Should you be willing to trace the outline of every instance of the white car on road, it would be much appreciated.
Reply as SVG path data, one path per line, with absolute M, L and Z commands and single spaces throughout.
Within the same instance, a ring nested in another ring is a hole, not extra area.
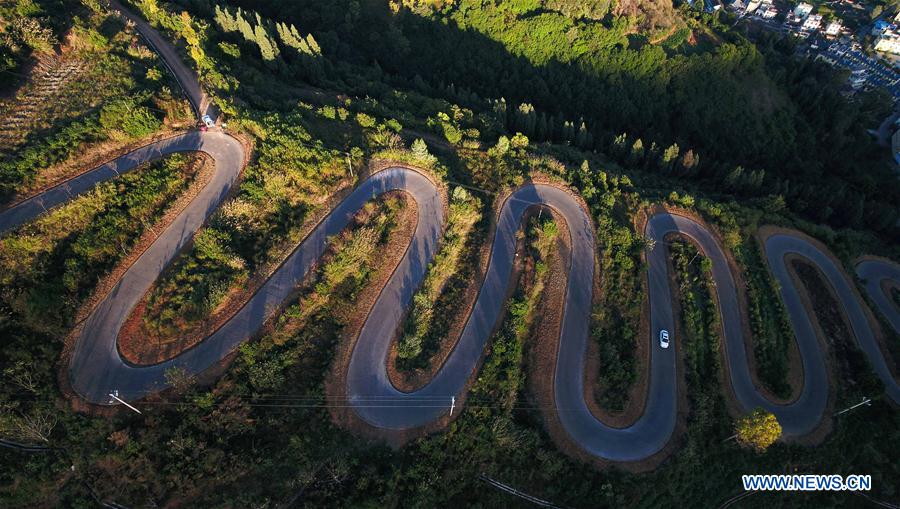
M 202 121 L 204 125 L 208 128 L 212 128 L 215 127 L 215 122 L 211 117 L 211 116 L 207 114 L 202 116 Z
M 659 338 L 661 348 L 665 349 L 669 347 L 669 335 L 668 331 L 664 329 L 660 331 Z

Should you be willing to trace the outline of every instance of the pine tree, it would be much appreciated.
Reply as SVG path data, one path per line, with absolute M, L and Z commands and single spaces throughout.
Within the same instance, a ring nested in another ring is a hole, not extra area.
M 289 47 L 297 49 L 297 46 L 288 30 L 285 25 L 281 22 L 276 22 L 275 27 L 280 41 Z
M 242 10 L 239 8 L 236 13 L 235 17 L 236 23 L 238 30 L 246 41 L 251 42 L 256 42 L 255 34 L 252 27 L 248 21 L 244 18 Z
M 524 131 L 527 135 L 533 135 L 536 126 L 537 118 L 534 108 L 530 103 L 521 103 L 519 106 L 517 115 L 519 122 L 517 127 Z
M 644 155 L 644 148 L 642 140 L 639 137 L 634 143 L 631 148 L 630 161 L 629 161 L 632 165 L 636 165 L 640 163 L 643 159 Z
M 315 54 L 312 50 L 307 42 L 299 33 L 295 26 L 292 24 L 289 29 L 291 35 L 297 42 L 299 51 L 310 56 Z
M 307 35 L 306 41 L 312 54 L 316 56 L 321 55 L 321 49 L 311 33 Z
M 661 160 L 661 165 L 663 169 L 667 171 L 671 169 L 679 155 L 680 150 L 677 144 L 678 143 L 674 143 L 666 149 L 663 153 Z
M 576 145 L 581 148 L 585 148 L 588 144 L 590 134 L 587 129 L 585 122 L 582 120 L 575 139 Z
M 263 26 L 260 24 L 255 27 L 254 35 L 255 33 L 255 40 L 260 50 L 261 55 L 264 61 L 273 61 L 278 55 L 278 51 L 277 46 L 271 38 Z
M 216 4 L 214 20 L 221 30 L 227 33 L 238 31 L 238 24 L 234 16 L 230 14 L 227 8 L 223 8 L 217 5 Z
M 503 128 L 507 128 L 509 121 L 507 115 L 507 104 L 505 98 L 501 97 L 499 100 L 495 100 L 492 108 L 494 115 L 495 119 Z
M 575 131 L 574 124 L 569 121 L 564 121 L 563 126 L 563 134 L 562 136 L 564 141 L 571 142 L 575 142 Z
M 692 149 L 688 149 L 681 157 L 681 165 L 684 170 L 685 175 L 690 175 L 699 163 L 699 156 L 694 153 Z
M 737 190 L 740 184 L 743 180 L 744 169 L 740 166 L 737 166 L 726 175 L 724 179 L 724 183 L 727 189 L 733 191 Z
M 545 113 L 541 112 L 538 119 L 537 126 L 536 138 L 543 140 L 548 139 L 548 129 L 547 118 Z
M 615 155 L 622 157 L 626 154 L 628 138 L 626 133 L 622 133 L 615 137 L 613 141 L 612 148 Z

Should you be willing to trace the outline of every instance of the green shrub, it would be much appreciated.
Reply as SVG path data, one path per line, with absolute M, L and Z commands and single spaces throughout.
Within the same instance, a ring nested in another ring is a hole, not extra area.
M 149 135 L 159 130 L 162 124 L 148 108 L 137 104 L 133 99 L 123 99 L 106 104 L 100 111 L 100 125 L 114 138 L 141 138 Z
M 447 304 L 440 305 L 441 298 L 459 291 L 468 271 L 461 270 L 461 265 L 470 260 L 473 248 L 471 244 L 476 225 L 481 219 L 481 202 L 461 187 L 456 187 L 451 194 L 448 222 L 440 250 L 433 259 L 421 287 L 414 297 L 412 306 L 404 326 L 404 332 L 398 341 L 398 368 L 406 370 L 425 366 L 445 335 L 449 324 Z M 412 146 L 420 152 L 424 145 L 419 138 Z M 454 303 L 458 303 L 460 299 L 453 299 Z

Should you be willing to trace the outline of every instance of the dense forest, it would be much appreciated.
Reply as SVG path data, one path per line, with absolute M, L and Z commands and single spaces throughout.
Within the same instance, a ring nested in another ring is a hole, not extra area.
M 162 338 L 191 334 L 280 262 L 341 191 L 373 162 L 398 162 L 421 168 L 448 189 L 448 218 L 442 244 L 397 338 L 396 368 L 405 377 L 433 368 L 468 294 L 476 284 L 495 200 L 511 187 L 537 177 L 567 184 L 585 201 L 596 230 L 600 276 L 589 338 L 598 360 L 593 393 L 601 410 L 615 416 L 635 405 L 628 397 L 642 375 L 637 345 L 646 267 L 641 254 L 649 247 L 636 217 L 659 204 L 697 214 L 715 228 L 745 275 L 754 352 L 761 383 L 779 397 L 790 398 L 790 327 L 755 234 L 761 224 L 799 229 L 826 243 L 846 266 L 864 252 L 900 260 L 897 223 L 900 188 L 884 153 L 866 133 L 890 108 L 878 92 L 846 98 L 840 92 L 844 77 L 823 64 L 796 59 L 792 42 L 766 38 L 752 43 L 729 27 L 729 19 L 660 1 L 590 0 L 274 0 L 270 2 L 188 0 L 124 2 L 174 41 L 215 99 L 231 131 L 252 143 L 254 154 L 230 196 L 147 294 L 142 333 Z M 687 399 L 671 453 L 643 472 L 582 461 L 552 437 L 535 383 L 537 338 L 565 249 L 559 225 L 548 213 L 527 219 L 521 235 L 521 269 L 460 415 L 446 427 L 396 447 L 360 436 L 340 424 L 326 386 L 361 307 L 391 270 L 390 257 L 409 223 L 410 203 L 399 194 L 368 202 L 331 244 L 313 273 L 273 320 L 207 380 L 167 372 L 172 390 L 134 402 L 143 413 L 85 411 L 60 390 L 62 344 L 94 289 L 202 174 L 202 165 L 180 154 L 108 183 L 0 239 L 0 438 L 36 445 L 37 453 L 0 448 L 0 504 L 4 507 L 124 505 L 202 507 L 508 507 L 520 502 L 483 480 L 489 477 L 564 507 L 718 506 L 741 493 L 741 473 L 872 473 L 876 499 L 894 501 L 900 491 L 900 417 L 886 397 L 831 421 L 832 430 L 815 446 L 779 441 L 763 454 L 732 442 L 734 413 L 727 394 L 710 263 L 691 243 L 671 245 L 673 277 L 680 291 L 681 382 Z M 184 126 L 183 102 L 162 66 L 123 23 L 94 0 L 0 0 L 1 64 L 15 74 L 1 84 L 12 95 L 43 48 L 9 19 L 26 18 L 54 47 L 84 40 L 105 41 L 118 66 L 102 67 L 98 75 L 128 74 L 128 80 L 70 118 L 53 119 L 0 161 L 0 191 L 5 199 L 49 178 L 47 171 L 102 143 L 121 149 Z M 851 341 L 841 342 L 849 363 L 836 363 L 833 401 L 840 408 L 880 393 L 877 379 Z M 745 507 L 845 507 L 867 502 L 851 493 L 757 493 Z
M 885 156 L 870 140 L 864 129 L 875 127 L 888 112 L 884 96 L 875 92 L 849 100 L 839 93 L 842 76 L 823 63 L 795 59 L 792 41 L 766 37 L 754 44 L 724 26 L 720 18 L 683 8 L 677 22 L 694 28 L 698 41 L 653 44 L 636 29 L 647 15 L 615 16 L 603 5 L 585 4 L 583 11 L 563 2 L 462 0 L 455 2 L 313 2 L 301 0 L 259 3 L 238 1 L 233 4 L 295 26 L 318 41 L 324 60 L 319 66 L 286 66 L 283 61 L 297 60 L 296 55 L 273 56 L 268 66 L 328 88 L 382 97 L 395 87 L 441 97 L 476 110 L 496 112 L 502 127 L 540 141 L 566 142 L 611 153 L 624 152 L 623 161 L 637 144 L 643 147 L 640 164 L 652 166 L 673 147 L 676 158 L 690 150 L 693 163 L 662 169 L 702 183 L 707 188 L 747 198 L 772 194 L 783 195 L 791 208 L 810 219 L 840 227 L 869 227 L 885 232 L 896 224 L 898 193 L 891 171 L 881 162 Z M 205 0 L 180 0 L 184 5 L 208 19 L 223 8 Z M 271 107 L 271 95 L 244 80 L 249 99 Z

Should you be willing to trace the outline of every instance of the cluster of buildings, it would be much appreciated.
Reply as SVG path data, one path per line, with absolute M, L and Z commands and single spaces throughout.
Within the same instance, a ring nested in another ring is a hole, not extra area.
M 900 22 L 900 14 L 899 12 L 892 22 L 884 20 L 877 20 L 873 26 L 871 34 L 875 38 L 874 45 L 874 50 L 897 55 L 900 54 L 900 34 L 897 23 Z
M 730 9 L 745 15 L 753 15 L 761 19 L 770 20 L 775 18 L 779 12 L 772 0 L 746 0 L 746 2 L 741 0 L 734 0 L 729 6 Z
M 773 0 L 734 0 L 729 4 L 728 8 L 743 17 L 748 16 L 771 24 L 770 28 L 775 28 L 783 32 L 792 32 L 797 35 L 805 38 L 814 33 L 819 33 L 829 38 L 837 38 L 845 31 L 840 19 L 831 19 L 826 22 L 823 15 L 813 13 L 814 7 L 810 3 L 802 2 L 795 6 L 793 10 L 786 12 L 784 23 L 780 25 L 775 25 L 775 19 L 778 15 L 779 11 Z
M 889 92 L 895 101 L 900 101 L 900 74 L 882 61 L 863 52 L 860 44 L 855 42 L 841 41 L 835 41 L 820 48 L 815 58 L 825 61 L 836 67 L 850 70 L 849 84 L 852 90 L 860 90 L 867 87 L 874 88 L 881 88 Z
M 900 74 L 894 68 L 900 68 L 900 57 L 892 57 L 900 54 L 900 12 L 891 20 L 877 20 L 870 30 L 852 31 L 845 27 L 837 14 L 826 20 L 822 14 L 816 13 L 813 4 L 802 1 L 788 11 L 783 0 L 757 0 L 731 0 L 727 8 L 761 28 L 799 37 L 808 40 L 798 48 L 810 57 L 827 61 L 833 66 L 850 70 L 847 93 L 864 89 L 881 88 L 889 92 L 896 103 L 900 104 Z M 866 11 L 852 0 L 840 0 L 844 15 L 859 17 L 858 11 Z M 863 41 L 868 41 L 871 35 L 872 48 L 892 63 L 863 51 Z M 779 7 L 784 10 L 779 14 Z

